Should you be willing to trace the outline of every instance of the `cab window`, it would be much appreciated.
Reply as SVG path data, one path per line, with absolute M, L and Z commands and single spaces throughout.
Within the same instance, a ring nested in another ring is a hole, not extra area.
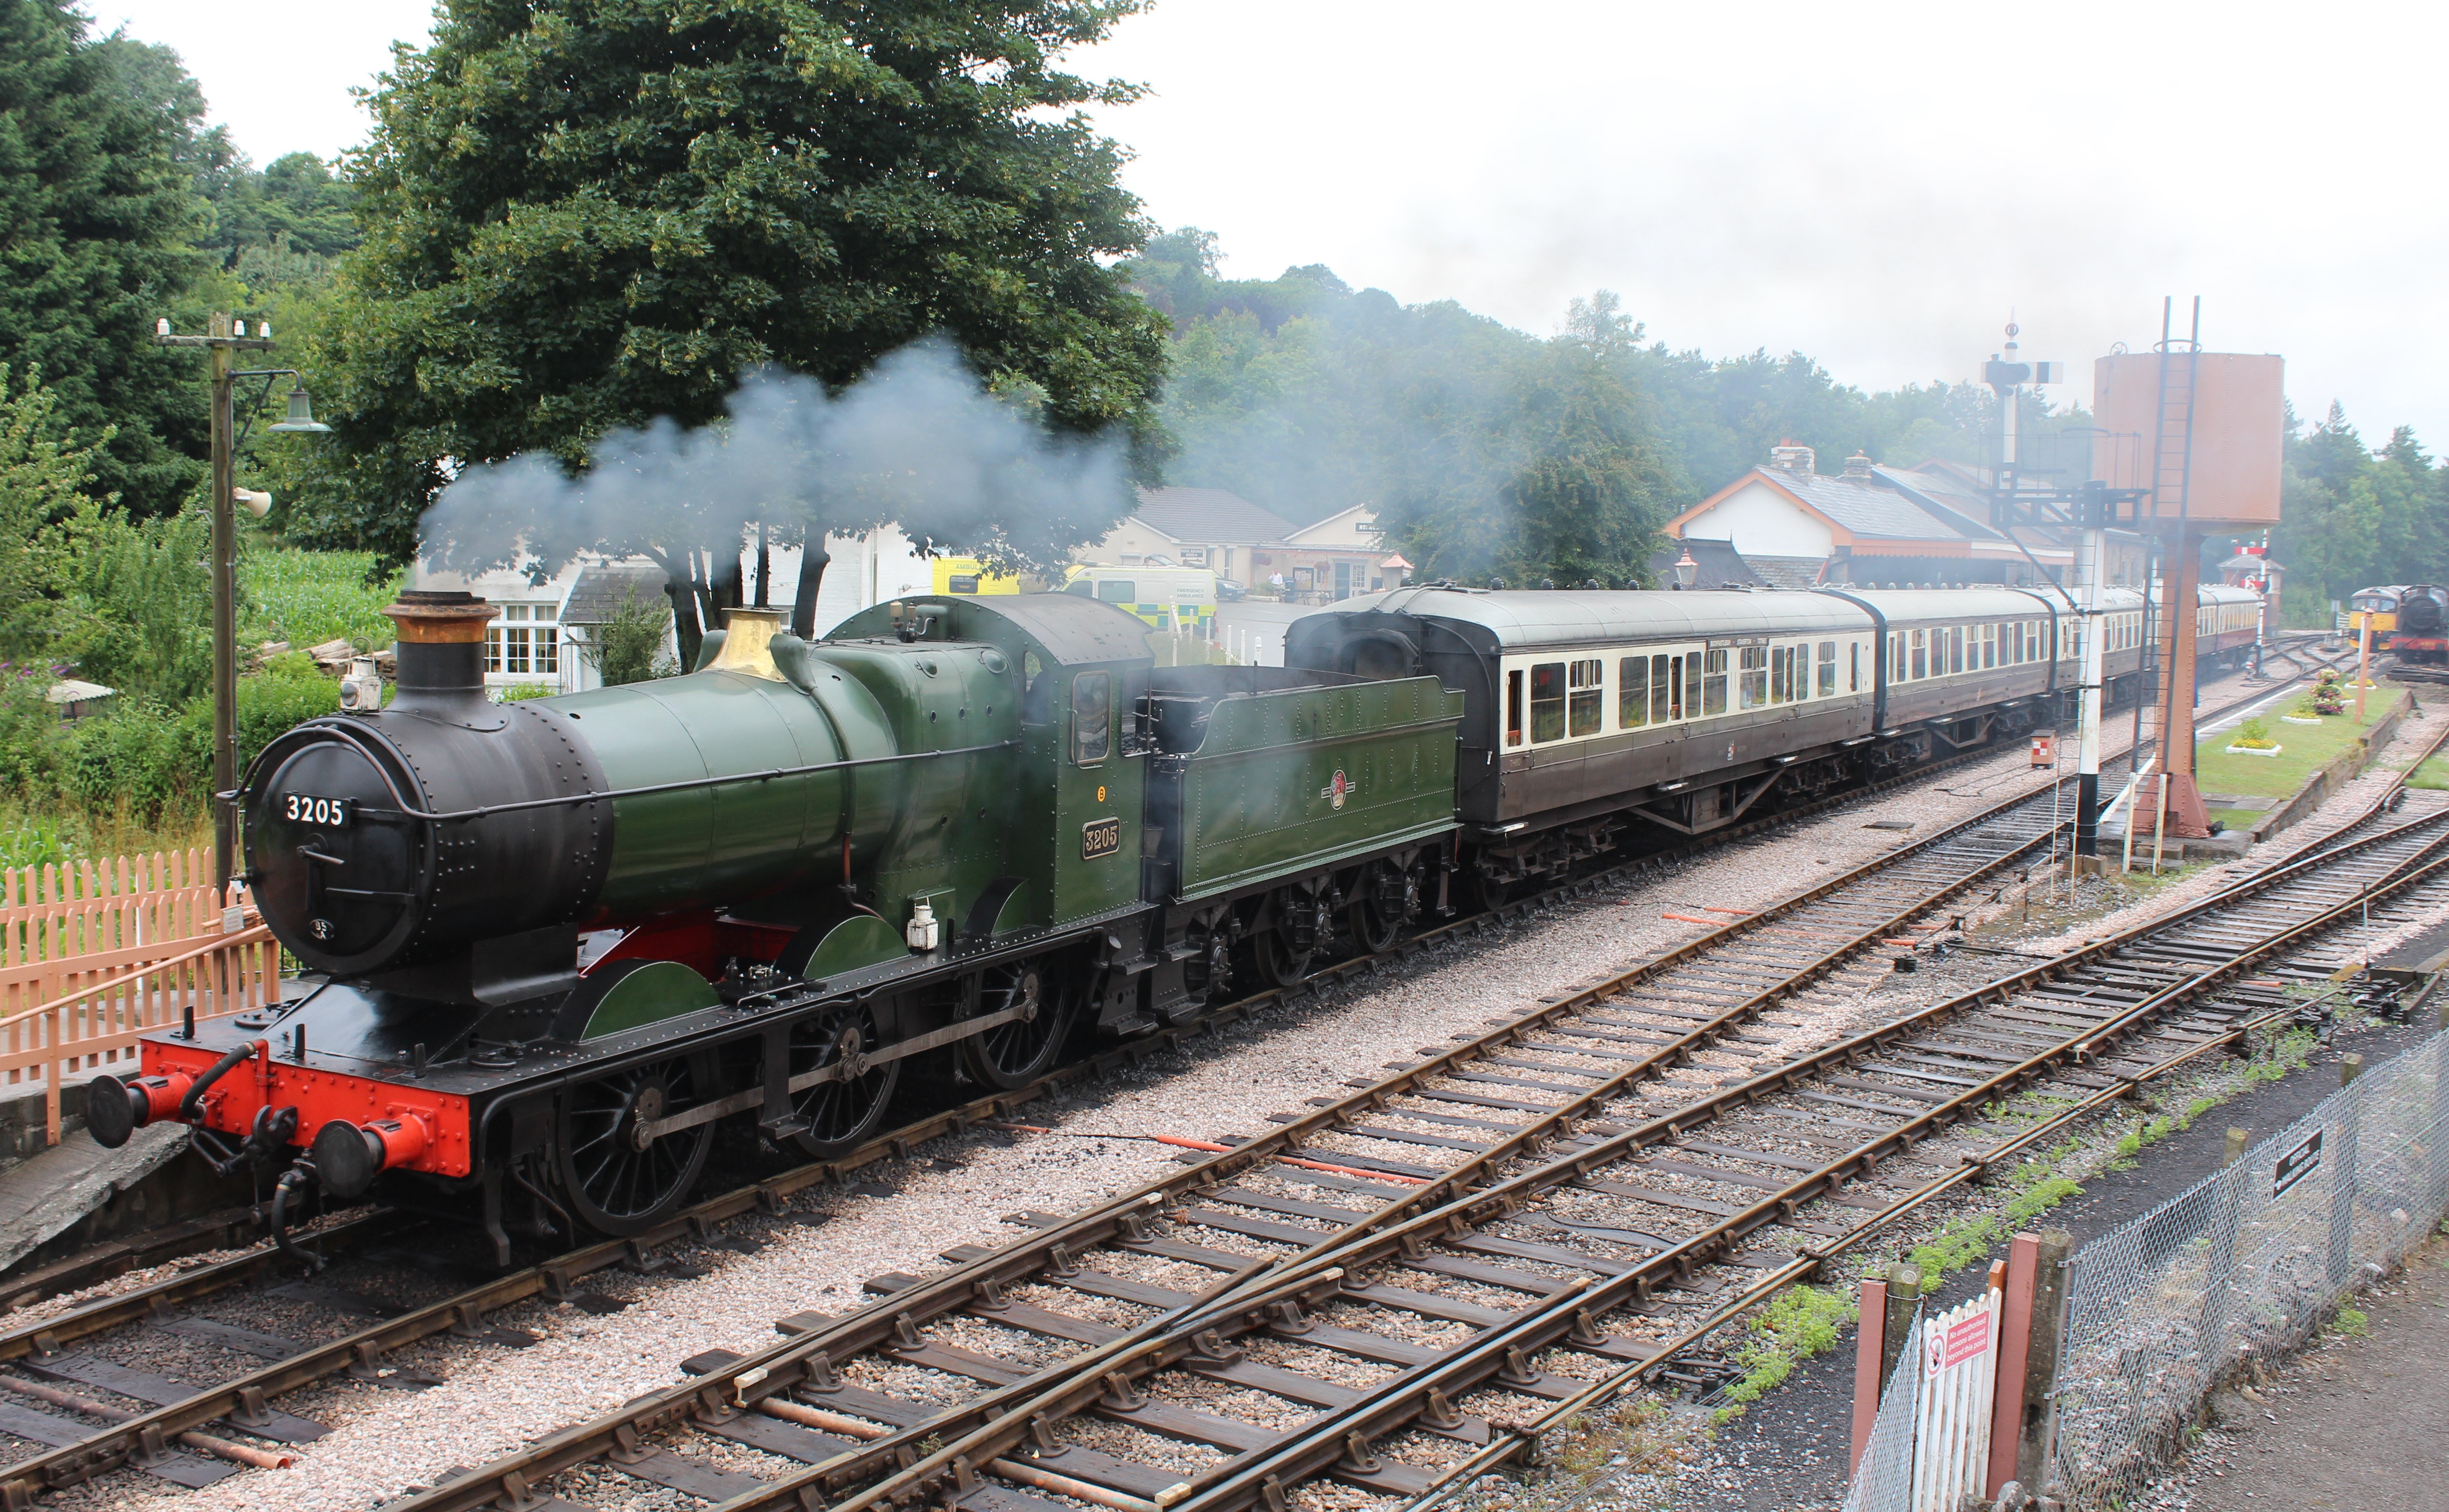
M 1109 580 L 1099 582 L 1096 586 L 1096 596 L 1100 601 L 1111 603 L 1128 603 L 1136 602 L 1135 582 L 1131 580 Z
M 1531 669 L 1531 732 L 1533 744 L 1561 738 L 1566 735 L 1567 664 L 1563 662 L 1534 664 Z
M 1112 698 L 1110 673 L 1081 673 L 1072 679 L 1071 701 L 1073 759 L 1077 765 L 1091 765 L 1105 760 L 1109 749 Z

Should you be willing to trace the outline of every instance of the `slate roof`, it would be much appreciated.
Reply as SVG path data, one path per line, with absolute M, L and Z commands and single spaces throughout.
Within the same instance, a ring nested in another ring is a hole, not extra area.
M 1179 542 L 1264 545 L 1281 542 L 1300 526 L 1288 520 L 1224 489 L 1197 488 L 1140 488 L 1137 519 Z
M 1995 533 L 1969 520 L 1947 518 L 1955 512 L 1932 508 L 1894 488 L 1873 481 L 1838 475 L 1802 474 L 1772 468 L 1755 469 L 1760 475 L 1792 493 L 1858 538 L 1895 540 L 1996 540 Z
M 1767 583 L 1727 540 L 1687 539 L 1673 541 L 1667 549 L 1654 553 L 1649 562 L 1654 583 L 1663 589 L 1675 584 L 1674 565 L 1685 548 L 1690 549 L 1697 566 L 1695 589 L 1710 589 L 1727 586 L 1767 586 Z
M 583 568 L 563 607 L 560 619 L 564 624 L 600 624 L 608 622 L 627 598 L 633 595 L 642 604 L 659 602 L 665 589 L 665 575 L 650 562 L 626 561 L 591 564 Z
M 1745 559 L 1763 583 L 1774 588 L 1800 590 L 1811 588 L 1819 584 L 1826 559 L 1818 557 L 1770 556 L 1754 554 Z

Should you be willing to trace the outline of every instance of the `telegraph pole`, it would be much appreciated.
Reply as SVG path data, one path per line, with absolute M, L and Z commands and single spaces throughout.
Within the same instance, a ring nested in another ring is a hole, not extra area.
M 246 335 L 246 323 L 224 312 L 214 312 L 203 335 L 173 335 L 166 318 L 157 321 L 154 339 L 158 346 L 203 348 L 207 353 L 210 392 L 210 569 L 212 595 L 213 663 L 212 667 L 215 862 L 217 890 L 225 904 L 237 856 L 236 812 L 230 796 L 237 785 L 235 725 L 237 687 L 235 606 L 236 504 L 234 457 L 241 436 L 236 425 L 235 389 L 239 378 L 264 378 L 264 397 L 278 375 L 298 376 L 296 370 L 240 370 L 234 365 L 238 352 L 270 352 L 274 347 L 268 322 L 259 322 L 257 335 Z M 320 433 L 330 429 L 314 421 L 302 381 L 291 390 L 288 419 L 267 429 L 282 432 Z M 269 508 L 269 495 L 258 495 L 250 507 L 260 515 Z

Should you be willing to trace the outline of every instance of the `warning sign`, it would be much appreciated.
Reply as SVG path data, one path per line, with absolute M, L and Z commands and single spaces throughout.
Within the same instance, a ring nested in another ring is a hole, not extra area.
M 2320 1167 L 2324 1131 L 2317 1129 L 2303 1141 L 2281 1156 L 2276 1162 L 2274 1174 L 2273 1197 L 2280 1196 Z
M 1991 1310 L 1983 1309 L 1964 1318 L 1932 1330 L 1925 1343 L 1926 1376 L 1935 1376 L 1949 1368 L 1985 1354 L 1990 1349 Z

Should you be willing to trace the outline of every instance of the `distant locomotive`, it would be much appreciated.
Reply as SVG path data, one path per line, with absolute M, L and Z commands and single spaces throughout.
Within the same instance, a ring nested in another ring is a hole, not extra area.
M 2431 584 L 2411 584 L 2400 589 L 2397 614 L 2385 644 L 2404 662 L 2439 664 L 2449 661 L 2449 587 Z M 2376 641 L 2374 649 L 2379 650 L 2382 642 Z
M 278 1007 L 147 1037 L 138 1081 L 95 1080 L 87 1124 L 106 1145 L 150 1120 L 187 1120 L 218 1160 L 290 1161 L 276 1206 L 304 1189 L 468 1195 L 505 1261 L 511 1228 L 638 1233 L 685 1201 L 725 1119 L 815 1155 L 845 1150 L 879 1129 L 905 1062 L 922 1055 L 987 1086 L 1018 1086 L 1058 1062 L 1075 1027 L 1123 1037 L 1181 1021 L 1228 990 L 1292 983 L 1337 951 L 1383 949 L 1417 924 L 1656 833 L 1694 833 L 2039 723 L 2076 679 L 2078 617 L 2051 596 L 2013 589 L 1764 593 L 1484 592 L 1436 586 L 1350 600 L 1293 624 L 1285 668 L 1156 665 L 1140 619 L 1078 594 L 960 597 L 881 605 L 810 642 L 764 610 L 735 610 L 687 677 L 509 704 L 486 701 L 479 660 L 492 607 L 464 594 L 403 594 L 395 702 L 307 721 L 264 749 L 241 790 L 249 881 L 265 921 L 310 973 Z M 2205 589 L 2200 654 L 2225 660 L 2251 643 L 2251 607 Z M 2113 687 L 2139 667 L 2144 603 L 2126 592 L 2104 618 Z

